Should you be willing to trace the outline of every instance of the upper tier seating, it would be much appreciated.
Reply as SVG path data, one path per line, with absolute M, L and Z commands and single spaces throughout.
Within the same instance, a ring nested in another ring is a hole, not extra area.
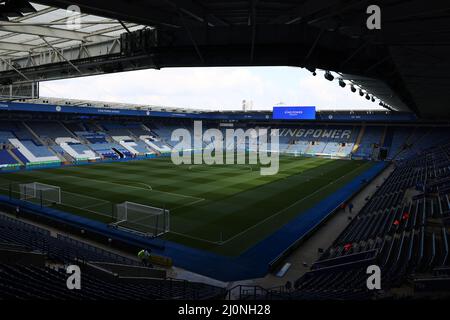
M 0 140 L 0 148 L 18 148 L 17 144 L 13 145 L 9 139 L 17 139 L 28 148 L 35 157 L 57 157 L 65 163 L 64 158 L 71 161 L 82 160 L 86 157 L 79 157 L 73 152 L 68 155 L 57 143 L 57 138 L 73 138 L 80 143 L 68 142 L 80 154 L 90 150 L 94 151 L 88 160 L 130 158 L 138 156 L 159 153 L 167 153 L 178 141 L 171 141 L 172 131 L 181 128 L 188 129 L 193 137 L 193 121 L 184 119 L 170 120 L 159 119 L 151 122 L 87 121 L 29 121 L 25 122 L 15 121 L 1 121 Z M 280 127 L 268 126 L 272 129 L 279 129 L 280 152 L 302 155 L 344 157 L 351 157 L 360 136 L 359 145 L 353 155 L 356 158 L 377 158 L 375 151 L 375 145 L 388 149 L 387 160 L 401 160 L 417 154 L 428 147 L 441 144 L 450 138 L 450 129 L 442 127 L 410 127 L 406 126 L 390 127 L 363 125 L 323 125 L 305 124 L 301 126 L 286 126 Z M 212 128 L 219 128 L 225 136 L 225 131 L 228 127 L 218 123 L 208 122 L 203 124 L 203 131 Z M 137 145 L 128 150 L 113 138 L 120 136 Z M 237 141 L 237 150 L 256 149 L 256 144 L 251 145 L 247 142 Z M 36 161 L 30 161 L 30 157 L 15 150 L 11 151 L 25 164 Z M 232 124 L 234 129 L 239 128 L 246 130 L 250 128 L 244 123 Z M 230 149 L 233 145 L 230 141 L 226 141 L 225 148 Z M 143 136 L 149 137 L 147 142 L 139 139 Z M 209 142 L 203 142 L 203 147 L 207 146 Z M 54 159 L 54 164 L 59 161 Z M 35 137 L 34 132 L 39 138 Z
M 82 132 L 84 132 L 89 131 L 84 123 L 85 122 L 64 122 L 64 126 L 73 133 L 78 132 L 76 131 Z
M 392 133 L 393 136 L 390 145 L 386 145 L 386 147 L 389 147 L 389 152 L 387 158 L 389 160 L 391 160 L 401 151 L 410 135 L 412 134 L 413 130 L 413 128 L 409 127 L 394 127 L 389 129 Z
M 372 126 L 367 126 L 364 133 L 363 137 L 355 154 L 354 153 L 355 157 L 362 157 L 366 158 L 372 156 L 374 145 L 378 145 L 381 143 L 381 139 L 383 134 L 384 127 Z
M 103 122 L 102 124 L 102 128 L 103 128 L 107 131 L 109 135 L 114 136 L 131 136 L 135 134 L 131 131 L 134 130 L 138 131 L 140 130 L 142 125 L 139 123 L 132 123 L 134 122 L 127 123 L 107 122 Z
M 280 128 L 280 141 L 284 142 L 289 141 L 290 145 L 287 147 L 286 152 L 298 154 L 321 155 L 329 155 L 346 157 L 350 155 L 359 133 L 360 129 L 359 127 L 345 126 L 303 126 L 296 128 Z
M 16 159 L 13 158 L 10 153 L 6 150 L 0 150 L 0 167 L 4 166 L 13 165 L 17 165 L 19 164 Z
M 399 154 L 395 159 L 406 159 L 414 155 L 419 154 L 423 150 L 431 147 L 440 145 L 445 143 L 449 141 L 450 137 L 450 130 L 447 128 L 441 128 L 438 127 L 434 128 L 428 128 L 419 130 L 421 134 L 418 134 L 417 140 L 409 140 L 409 143 L 411 143 L 411 146 Z
M 41 145 L 39 141 L 37 141 L 33 135 L 26 127 L 22 122 L 16 121 L 0 121 L 0 125 L 1 131 L 5 132 L 9 132 L 12 133 L 13 137 L 18 139 L 22 141 L 23 140 L 27 140 L 32 141 L 37 145 Z
M 54 140 L 57 138 L 62 138 L 73 137 L 73 134 L 64 127 L 60 122 L 54 121 L 30 121 L 26 124 L 42 139 L 49 139 Z
M 3 144 L 10 144 L 9 139 L 13 139 L 16 138 L 12 132 L 8 131 L 0 131 L 0 145 Z

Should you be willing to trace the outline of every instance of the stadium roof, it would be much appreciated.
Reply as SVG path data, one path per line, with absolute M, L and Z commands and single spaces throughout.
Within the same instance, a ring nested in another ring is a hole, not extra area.
M 95 15 L 103 18 L 112 25 L 85 26 L 73 33 L 55 25 L 45 25 L 46 30 L 58 31 L 55 37 L 39 34 L 28 41 L 25 25 L 16 31 L 23 34 L 9 46 L 18 49 L 52 50 L 56 63 L 35 55 L 33 60 L 26 56 L 7 60 L 12 56 L 19 56 L 27 51 L 4 50 L 0 54 L 9 64 L 0 59 L 0 82 L 5 83 L 24 81 L 24 76 L 33 80 L 42 80 L 139 69 L 185 66 L 259 66 L 276 65 L 299 66 L 313 70 L 317 68 L 339 72 L 343 78 L 351 81 L 375 96 L 396 110 L 405 111 L 410 110 L 423 117 L 449 117 L 446 105 L 448 101 L 447 89 L 450 85 L 450 48 L 449 15 L 450 5 L 449 1 L 395 0 L 380 0 L 376 1 L 360 0 L 258 0 L 236 1 L 214 0 L 146 0 L 139 1 L 119 0 L 35 0 L 40 4 L 63 8 L 76 4 L 80 7 L 86 22 Z M 141 52 L 133 52 L 126 54 L 111 42 L 106 46 L 102 40 L 109 36 L 117 37 L 127 31 L 119 21 L 149 26 L 155 31 L 155 43 Z M 367 30 L 367 6 L 377 4 L 381 6 L 382 30 Z M 32 14 L 25 0 L 15 1 L 20 17 L 12 18 L 18 20 Z M 63 56 L 53 49 L 71 45 L 76 45 L 74 50 L 63 49 Z M 3 16 L 9 19 L 14 10 L 2 8 Z M 65 18 L 48 16 L 47 22 Z M 41 37 L 55 42 L 50 47 Z M 84 48 L 88 48 L 91 54 L 84 54 Z M 109 33 L 108 28 L 118 28 Z M 46 9 L 43 5 L 38 11 Z M 71 40 L 69 34 L 76 38 Z
M 75 99 L 71 99 L 50 97 L 41 97 L 37 99 L 22 99 L 18 102 L 40 104 L 63 105 L 67 105 L 81 107 L 107 108 L 116 109 L 139 110 L 167 111 L 185 113 L 189 112 L 190 113 L 211 112 L 211 110 L 199 108 L 185 108 L 169 106 L 155 105 L 148 105 L 128 103 L 114 102 L 101 101 L 95 100 Z
M 100 66 L 101 61 L 99 57 L 109 57 L 115 54 L 120 54 L 120 35 L 126 32 L 131 32 L 145 28 L 145 26 L 135 23 L 118 20 L 114 18 L 102 17 L 86 13 L 74 11 L 71 7 L 61 8 L 19 0 L 17 1 L 0 1 L 0 73 L 5 74 L 5 78 L 0 82 L 4 85 L 15 84 L 11 91 L 24 93 L 23 87 L 29 88 L 29 83 L 33 81 L 83 76 L 105 72 L 96 69 L 95 62 Z M 85 59 L 92 60 L 91 65 L 81 67 L 77 61 Z M 1 87 L 0 95 L 4 97 L 9 88 Z M 29 71 L 41 66 L 44 68 L 33 73 Z M 13 97 L 21 97 L 20 94 L 12 94 Z M 10 78 L 12 73 L 15 78 Z
M 242 109 L 228 110 L 217 110 L 213 111 L 209 109 L 195 108 L 188 108 L 159 105 L 150 105 L 105 101 L 78 99 L 72 99 L 49 97 L 39 97 L 41 98 L 27 99 L 21 99 L 16 102 L 23 103 L 57 105 L 61 106 L 88 107 L 106 109 L 144 110 L 153 111 L 158 111 L 182 113 L 223 113 L 228 114 L 239 113 L 262 114 L 271 114 L 272 110 L 251 110 L 243 111 Z M 391 114 L 392 112 L 388 110 L 373 110 L 358 108 L 357 109 L 339 110 L 328 109 L 315 111 L 318 113 L 323 113 L 327 114 L 331 113 L 354 114 Z
M 82 43 L 107 42 L 117 40 L 125 30 L 134 31 L 143 28 L 143 26 L 135 23 L 123 23 L 115 19 L 86 14 L 79 14 L 75 12 L 30 2 L 26 7 L 19 7 L 17 12 L 11 12 L 10 15 L 17 15 L 17 17 L 8 17 L 8 20 L 0 19 L 0 59 L 5 60 L 9 58 L 14 58 L 26 56 L 30 54 L 48 52 L 49 50 L 60 49 L 78 45 Z M 79 20 L 80 28 L 71 31 L 67 26 L 75 23 L 77 18 L 82 18 Z

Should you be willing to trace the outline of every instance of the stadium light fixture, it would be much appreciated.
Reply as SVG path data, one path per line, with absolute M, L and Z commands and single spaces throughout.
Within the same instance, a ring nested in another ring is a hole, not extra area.
M 350 90 L 351 88 L 351 92 L 355 93 L 357 90 L 354 85 L 351 85 Z
M 368 100 L 370 100 L 371 99 L 369 94 L 366 94 L 365 98 Z
M 361 97 L 364 96 L 364 93 L 362 89 L 360 89 L 359 92 L 359 94 Z
M 325 79 L 330 80 L 328 81 L 332 81 L 334 80 L 334 76 L 328 71 L 326 71 L 324 75 Z
M 372 96 L 371 101 L 374 102 L 376 101 L 375 97 Z
M 344 79 L 339 79 L 339 86 L 343 88 L 344 88 L 346 87 L 346 83 L 342 80 Z
M 316 68 L 312 68 L 308 67 L 306 69 L 311 72 L 313 76 L 316 76 L 317 75 L 316 70 Z

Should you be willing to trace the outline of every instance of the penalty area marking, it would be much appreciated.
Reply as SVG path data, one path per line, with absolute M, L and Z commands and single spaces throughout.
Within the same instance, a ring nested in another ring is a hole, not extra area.
M 176 210 L 179 209 L 189 206 L 205 201 L 207 199 L 201 198 L 198 199 L 198 200 L 185 204 L 178 206 L 172 209 L 169 209 L 171 212 Z
M 100 199 L 95 197 L 89 196 L 82 194 L 70 192 L 62 190 L 61 192 L 64 194 L 64 193 L 80 197 L 88 198 L 90 199 L 97 200 L 97 201 L 105 203 L 109 202 L 111 202 L 103 199 Z
M 151 191 L 153 191 L 153 189 L 151 185 L 139 182 L 130 181 L 128 180 L 115 180 L 117 181 L 113 181 L 113 183 L 125 183 L 125 185 L 130 186 L 131 186 L 130 184 L 142 185 L 143 186 Z M 157 191 L 156 189 L 155 191 Z
M 111 218 L 111 215 L 88 209 L 87 208 L 93 206 L 89 206 L 85 208 L 83 208 L 66 204 L 62 204 L 63 207 L 67 207 L 76 209 L 92 213 L 96 215 L 98 215 L 106 217 Z M 70 213 L 73 214 L 75 213 Z M 79 214 L 74 214 L 77 215 Z
M 162 191 L 157 190 L 153 189 L 149 190 L 148 188 L 134 186 L 126 184 L 121 184 L 113 182 L 83 177 L 78 176 L 65 173 L 64 175 L 67 176 L 74 177 L 72 178 L 90 181 L 94 181 L 98 183 L 100 183 L 119 186 L 123 187 L 127 187 L 136 189 L 149 191 L 154 192 L 162 193 L 185 198 L 189 198 L 198 200 L 202 199 L 202 198 L 180 194 Z M 56 174 L 51 173 L 55 176 Z
M 152 186 L 144 183 L 137 182 L 136 184 L 138 184 L 142 185 L 146 187 L 150 190 L 153 191 L 153 190 Z
M 256 224 L 246 229 L 223 241 L 213 241 L 200 238 L 181 233 L 175 232 L 171 230 L 169 232 L 179 236 L 207 243 L 218 245 L 224 245 L 233 240 L 243 235 L 252 229 L 279 215 L 280 214 L 305 200 L 309 198 L 338 181 L 349 175 L 358 169 L 365 166 L 370 163 L 366 163 L 348 172 L 344 175 L 337 179 L 323 186 L 312 193 L 284 208 L 270 216 L 260 221 Z
M 225 164 L 213 164 L 211 165 L 205 164 L 189 165 L 188 168 L 189 171 L 194 171 L 195 168 L 196 170 L 197 171 L 204 171 L 213 169 L 214 170 L 221 170 L 228 169 L 239 170 L 254 171 L 252 165 L 240 164 L 234 164 L 230 165 L 223 163 Z M 256 163 L 255 166 L 257 166 Z
M 223 242 L 219 241 L 213 241 L 200 238 L 193 236 L 192 236 L 185 234 L 172 231 L 170 231 L 168 232 L 182 237 L 183 237 L 195 240 L 212 244 L 217 245 L 222 245 Z
M 80 209 L 84 210 L 96 207 L 101 205 L 104 204 L 111 203 L 108 201 L 105 201 L 95 204 L 82 207 Z

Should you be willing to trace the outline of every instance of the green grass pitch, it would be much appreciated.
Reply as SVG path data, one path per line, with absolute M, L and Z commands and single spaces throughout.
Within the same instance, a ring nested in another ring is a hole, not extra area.
M 65 211 L 107 223 L 112 222 L 113 209 L 114 205 L 128 201 L 156 207 L 163 207 L 170 210 L 170 232 L 164 235 L 166 239 L 226 255 L 238 255 L 281 227 L 293 218 L 335 191 L 371 166 L 370 162 L 282 156 L 280 160 L 280 169 L 278 175 L 268 176 L 260 176 L 259 166 L 237 165 L 220 165 L 216 166 L 198 165 L 174 165 L 169 157 L 137 161 L 95 164 L 86 166 L 75 166 L 46 170 L 24 171 L 0 175 L 0 193 L 7 194 L 11 183 L 15 184 L 37 182 L 61 187 L 63 204 L 54 206 Z

